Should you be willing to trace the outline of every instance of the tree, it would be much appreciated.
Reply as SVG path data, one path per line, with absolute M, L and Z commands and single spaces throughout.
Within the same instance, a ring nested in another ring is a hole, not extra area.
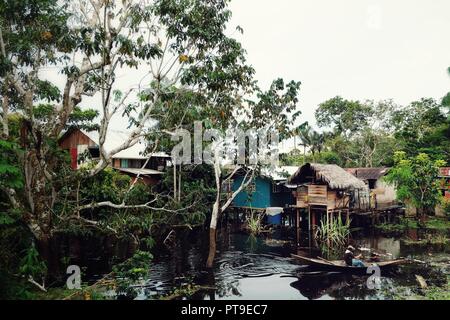
M 5 139 L 17 138 L 9 130 L 11 114 L 18 114 L 21 122 L 20 133 L 22 154 L 18 154 L 18 162 L 25 181 L 23 191 L 13 187 L 4 187 L 1 191 L 10 196 L 10 204 L 23 212 L 23 220 L 39 244 L 40 253 L 48 261 L 48 243 L 59 221 L 77 222 L 91 228 L 116 229 L 88 218 L 91 212 L 106 207 L 116 210 L 143 210 L 173 212 L 166 208 L 156 208 L 152 200 L 139 204 L 127 202 L 127 193 L 119 198 L 80 203 L 75 199 L 77 211 L 72 212 L 65 210 L 63 220 L 56 209 L 64 208 L 66 189 L 75 194 L 76 186 L 68 185 L 69 181 L 78 182 L 65 168 L 64 158 L 58 151 L 57 140 L 65 128 L 79 117 L 86 97 L 92 97 L 98 100 L 100 160 L 84 173 L 84 179 L 93 178 L 104 171 L 115 154 L 136 144 L 142 136 L 174 129 L 154 125 L 152 118 L 175 101 L 183 101 L 188 94 L 205 107 L 204 115 L 211 120 L 211 126 L 219 122 L 221 117 L 230 118 L 243 94 L 247 94 L 254 70 L 245 64 L 244 50 L 238 42 L 224 33 L 231 14 L 227 7 L 228 1 L 186 0 L 155 0 L 150 2 L 89 0 L 67 1 L 33 0 L 27 1 L 1 1 L 0 12 L 3 18 L 0 25 L 0 62 L 2 111 L 1 116 L 2 134 Z M 131 133 L 120 146 L 107 152 L 104 147 L 111 120 L 116 115 L 124 116 Z M 119 72 L 133 72 L 136 68 L 145 71 L 145 76 L 138 86 L 128 87 L 116 80 Z M 62 87 L 43 70 L 54 69 L 64 76 Z M 149 152 L 159 147 L 158 136 L 149 143 Z M 193 110 L 198 106 L 192 103 L 185 110 Z M 71 176 L 63 177 L 62 172 Z M 134 183 L 129 191 L 136 187 Z
M 442 105 L 435 100 L 422 98 L 421 100 L 413 102 L 407 106 L 398 110 L 393 113 L 392 120 L 395 130 L 395 137 L 401 142 L 401 149 L 405 151 L 410 156 L 415 155 L 419 152 L 427 153 L 435 158 L 447 159 L 449 155 L 447 140 L 445 136 L 445 130 L 448 118 L 443 111 Z
M 392 113 L 399 108 L 390 100 L 376 102 L 367 100 L 363 103 L 356 101 L 349 101 L 338 97 L 327 101 L 320 106 L 316 113 L 319 125 L 331 124 L 333 132 L 326 137 L 325 142 L 326 147 L 339 156 L 342 162 L 346 166 L 371 167 L 391 165 L 392 163 L 393 152 L 397 149 L 398 142 L 394 139 L 394 133 L 392 119 Z
M 300 86 L 300 82 L 291 81 L 286 85 L 282 79 L 274 80 L 269 88 L 266 92 L 256 87 L 257 97 L 256 101 L 247 100 L 248 106 L 243 109 L 241 105 L 235 105 L 233 112 L 230 113 L 231 117 L 223 119 L 219 128 L 223 130 L 229 129 L 232 124 L 232 130 L 240 129 L 242 133 L 250 130 L 257 131 L 262 130 L 267 133 L 276 130 L 278 136 L 282 139 L 292 136 L 292 125 L 301 112 L 296 111 L 298 99 L 298 91 Z M 211 143 L 210 148 L 212 155 L 212 165 L 214 170 L 216 185 L 216 198 L 213 204 L 209 230 L 210 230 L 209 238 L 210 244 L 208 258 L 206 264 L 208 268 L 212 267 L 216 251 L 217 224 L 220 216 L 231 204 L 237 195 L 253 181 L 253 179 L 264 166 L 272 166 L 277 163 L 265 163 L 262 158 L 267 151 L 278 153 L 276 150 L 266 150 L 268 147 L 264 145 L 258 146 L 258 150 L 250 150 L 246 158 L 253 158 L 254 163 L 243 166 L 235 166 L 234 170 L 226 175 L 223 174 L 223 166 L 227 159 L 222 155 L 223 149 L 236 148 L 235 142 L 228 144 L 227 139 L 217 138 Z M 232 178 L 240 171 L 244 171 L 242 180 L 239 186 L 231 193 L 222 193 L 222 185 Z M 235 116 L 240 110 L 244 110 L 243 119 Z M 278 159 L 271 159 L 277 162 Z
M 320 155 L 324 148 L 325 143 L 327 135 L 328 134 L 322 133 L 320 133 L 314 130 L 310 133 L 311 149 L 311 150 L 313 157 L 314 162 L 316 159 L 315 157 L 316 153 Z
M 439 168 L 445 166 L 445 162 L 441 160 L 432 161 L 428 155 L 422 153 L 414 157 L 408 158 L 405 152 L 395 152 L 395 165 L 385 177 L 385 180 L 396 187 L 397 193 L 397 197 L 400 201 L 412 203 L 418 210 L 419 217 L 434 212 L 434 208 L 440 203 L 442 196 L 440 193 L 441 180 L 439 178 Z
M 304 157 L 306 157 L 306 149 L 307 147 L 311 147 L 312 143 L 311 138 L 311 128 L 308 123 L 307 125 L 303 125 L 299 128 L 298 132 L 301 142 L 302 147 L 303 145 Z
M 315 113 L 317 124 L 321 127 L 329 127 L 337 134 L 341 134 L 348 135 L 348 134 L 359 130 L 370 123 L 370 118 L 373 114 L 373 110 L 370 105 L 356 101 L 346 100 L 339 96 L 337 96 L 320 104 Z

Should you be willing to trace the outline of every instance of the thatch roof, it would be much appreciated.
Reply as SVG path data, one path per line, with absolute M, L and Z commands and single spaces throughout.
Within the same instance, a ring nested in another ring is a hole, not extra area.
M 362 180 L 377 180 L 384 176 L 388 173 L 389 169 L 390 168 L 381 167 L 383 168 L 349 168 L 345 169 L 345 170 L 358 178 Z
M 367 187 L 363 181 L 357 178 L 340 167 L 336 165 L 332 164 L 323 164 L 307 163 L 301 167 L 288 179 L 289 183 L 298 184 L 310 182 L 308 180 L 308 175 L 314 174 L 316 179 L 322 181 L 328 185 L 332 189 L 366 189 Z

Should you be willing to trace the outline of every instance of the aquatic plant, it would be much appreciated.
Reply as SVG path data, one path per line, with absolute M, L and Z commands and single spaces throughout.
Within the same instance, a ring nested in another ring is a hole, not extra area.
M 435 234 L 427 233 L 422 239 L 416 240 L 408 238 L 402 239 L 403 243 L 406 245 L 446 245 L 450 243 L 450 239 L 448 237 L 445 233 L 437 233 Z
M 401 234 L 410 229 L 417 229 L 419 226 L 417 221 L 412 219 L 400 217 L 399 223 L 380 223 L 382 224 L 375 225 L 375 228 L 383 233 L 390 234 Z
M 262 222 L 263 216 L 264 218 L 264 213 L 260 213 L 254 212 L 252 211 L 250 215 L 251 216 L 246 217 L 246 222 L 247 228 L 250 232 L 253 235 L 257 235 L 261 233 L 263 229 Z
M 345 223 L 343 222 L 341 217 L 336 217 L 338 218 L 332 219 L 322 220 L 320 225 L 315 234 L 316 238 L 319 242 L 323 244 L 327 244 L 328 247 L 333 246 L 342 246 L 346 244 L 347 240 L 351 233 L 350 226 L 351 221 L 350 220 Z

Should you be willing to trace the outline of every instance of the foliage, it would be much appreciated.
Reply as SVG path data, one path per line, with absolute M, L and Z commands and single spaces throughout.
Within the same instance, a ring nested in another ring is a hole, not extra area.
M 443 219 L 433 218 L 435 219 L 429 219 L 425 222 L 425 226 L 427 229 L 434 230 L 442 230 L 440 231 L 450 230 L 450 221 Z
M 402 239 L 402 242 L 406 245 L 431 246 L 437 246 L 446 245 L 450 243 L 450 239 L 448 237 L 445 233 L 426 233 L 422 238 L 417 240 L 409 238 Z
M 362 128 L 370 124 L 370 118 L 373 112 L 372 108 L 366 104 L 358 101 L 350 101 L 337 96 L 320 104 L 315 114 L 317 122 L 320 127 L 329 127 L 339 134 L 341 133 L 346 134 L 356 132 Z
M 449 160 L 449 125 L 448 114 L 443 113 L 442 105 L 437 102 L 433 99 L 424 99 L 413 102 L 409 105 L 393 112 L 391 120 L 395 129 L 395 137 L 399 140 L 401 144 L 400 148 L 406 152 L 409 157 L 420 153 L 426 153 L 434 159 Z
M 432 212 L 437 204 L 441 202 L 439 172 L 439 168 L 446 164 L 442 160 L 432 161 L 428 155 L 423 153 L 408 159 L 405 152 L 395 152 L 395 165 L 385 177 L 386 182 L 395 186 L 397 191 L 397 198 L 401 201 L 410 201 L 418 209 L 420 214 Z
M 347 100 L 340 97 L 335 97 L 321 104 L 316 111 L 316 119 L 319 127 L 331 128 L 333 134 L 326 137 L 324 150 L 329 150 L 337 154 L 344 167 L 377 167 L 394 165 L 394 152 L 402 150 L 410 157 L 415 156 L 419 153 L 427 153 L 433 160 L 449 160 L 450 140 L 449 108 L 445 109 L 445 97 L 441 105 L 433 99 L 425 98 L 415 101 L 404 107 L 396 105 L 393 101 L 389 100 L 376 102 L 368 100 L 363 102 Z
M 432 286 L 424 290 L 423 294 L 426 299 L 429 300 L 450 300 L 450 277 L 448 274 L 447 277 L 447 283 L 442 286 Z
M 26 278 L 31 277 L 37 279 L 45 278 L 46 273 L 47 269 L 45 262 L 41 260 L 40 255 L 33 244 L 26 252 L 25 256 L 22 258 L 21 262 L 20 273 L 26 277 Z
M 158 299 L 163 300 L 173 300 L 181 298 L 189 298 L 192 296 L 200 290 L 204 290 L 211 289 L 211 287 L 203 286 L 196 285 L 191 283 L 185 283 L 187 284 L 183 284 L 179 287 L 173 290 L 169 293 L 165 295 L 158 297 Z
M 156 220 L 162 223 L 172 225 L 179 225 L 194 226 L 204 223 L 210 210 L 210 204 L 214 201 L 215 195 L 215 182 L 211 166 L 191 166 L 187 165 L 178 170 L 178 174 L 181 175 L 181 188 L 180 201 L 169 196 L 173 193 L 173 174 L 168 173 L 164 177 L 161 184 L 159 192 L 160 196 L 160 201 L 155 205 L 160 206 L 164 206 L 169 209 L 176 211 L 172 213 L 165 212 L 160 215 L 156 212 L 155 215 L 161 217 Z M 184 208 L 189 208 L 186 210 L 181 210 Z
M 248 229 L 252 235 L 256 235 L 260 234 L 263 229 L 262 220 L 265 214 L 261 214 L 252 210 L 251 214 L 250 215 L 246 217 L 246 224 Z
M 0 140 L 0 189 L 11 188 L 20 189 L 23 185 L 23 179 L 21 171 L 18 165 L 18 161 L 16 153 L 19 149 L 18 145 L 13 142 L 4 140 Z
M 137 290 L 132 285 L 136 285 L 139 280 L 143 280 L 148 275 L 149 269 L 150 264 L 153 257 L 150 253 L 142 251 L 138 251 L 129 259 L 122 263 L 118 264 L 113 267 L 113 271 L 116 279 L 117 286 L 116 291 L 117 295 L 123 295 L 129 298 L 135 298 Z
M 332 164 L 336 164 L 342 166 L 343 164 L 338 154 L 332 151 L 324 151 L 319 154 L 314 155 L 310 154 L 305 154 L 307 155 L 300 154 L 299 150 L 294 150 L 289 153 L 280 155 L 280 161 L 282 165 L 289 166 L 300 166 L 306 163 L 315 163 Z
M 403 233 L 409 229 L 416 229 L 420 226 L 419 225 L 416 220 L 414 220 L 407 218 L 401 218 L 399 223 L 398 224 L 392 223 L 384 223 L 376 225 L 375 228 L 386 234 L 391 234 L 402 235 Z
M 315 235 L 317 239 L 318 239 L 320 243 L 325 244 L 329 247 L 341 246 L 345 244 L 347 240 L 351 233 L 350 226 L 351 221 L 343 222 L 341 217 L 338 217 L 331 220 L 325 221 L 321 219 L 321 224 L 317 230 Z
M 319 127 L 326 127 L 332 129 L 332 133 L 326 136 L 324 148 L 330 150 L 338 156 L 339 161 L 333 160 L 347 167 L 374 167 L 392 165 L 391 160 L 397 144 L 393 136 L 392 126 L 390 120 L 390 116 L 394 110 L 398 107 L 390 100 L 375 102 L 367 100 L 363 102 L 346 100 L 340 97 L 336 97 L 321 104 L 316 111 L 316 119 Z

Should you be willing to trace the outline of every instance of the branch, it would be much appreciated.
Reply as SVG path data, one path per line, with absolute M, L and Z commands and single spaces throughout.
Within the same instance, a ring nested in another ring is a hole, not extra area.
M 27 278 L 28 282 L 29 282 L 34 285 L 42 291 L 45 292 L 47 292 L 46 288 L 42 285 L 36 282 L 31 275 L 30 275 L 28 279 Z
M 223 206 L 222 205 L 221 212 L 222 212 L 228 208 L 228 207 L 239 193 L 250 184 L 250 183 L 253 179 L 255 170 L 254 169 L 250 169 L 246 174 L 244 177 L 243 181 L 240 186 L 231 196 Z M 251 174 L 250 178 L 246 181 L 247 177 L 250 172 L 251 172 Z
M 172 210 L 174 209 L 169 209 L 162 207 L 160 208 L 156 207 L 152 207 L 151 204 L 155 202 L 157 199 L 156 197 L 155 199 L 144 204 L 134 205 L 128 205 L 123 202 L 120 204 L 116 204 L 110 201 L 106 201 L 97 203 L 93 203 L 82 206 L 79 207 L 79 210 L 91 209 L 103 207 L 110 207 L 116 209 L 148 209 L 158 211 L 162 211 L 172 213 L 176 213 L 187 210 L 193 206 L 193 203 L 189 206 L 180 209 Z M 99 222 L 93 221 L 94 222 L 98 223 Z M 75 216 L 77 219 L 79 218 Z

